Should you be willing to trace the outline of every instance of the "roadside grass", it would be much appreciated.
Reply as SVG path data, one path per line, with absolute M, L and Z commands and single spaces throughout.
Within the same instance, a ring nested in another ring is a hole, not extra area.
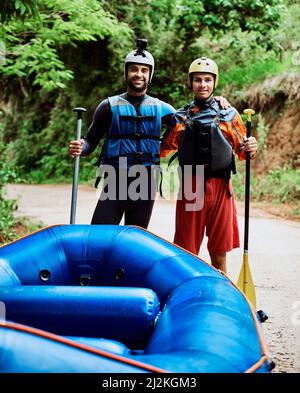
M 277 205 L 292 205 L 290 215 L 300 219 L 300 169 L 294 169 L 289 166 L 284 166 L 286 167 L 272 169 L 264 175 L 257 175 L 252 172 L 250 180 L 251 186 L 251 200 L 257 202 L 265 202 Z M 233 176 L 233 180 L 232 181 L 236 199 L 244 202 L 245 188 L 245 174 L 244 163 L 238 162 L 237 165 L 238 171 L 238 175 Z
M 26 217 L 22 218 L 16 218 L 14 214 L 18 207 L 16 200 L 7 198 L 5 186 L 10 183 L 19 183 L 24 181 L 19 174 L 10 161 L 1 160 L 0 163 L 0 245 L 16 239 L 41 227 L 39 224 L 32 223 Z M 3 155 L 5 158 L 6 147 L 0 140 L 0 150 L 5 153 Z

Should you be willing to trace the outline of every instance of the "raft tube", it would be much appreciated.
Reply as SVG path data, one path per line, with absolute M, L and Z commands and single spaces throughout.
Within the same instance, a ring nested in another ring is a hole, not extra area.
M 0 308 L 5 315 L 0 323 L 0 372 L 137 372 L 216 373 L 270 372 L 270 368 L 259 320 L 255 311 L 242 293 L 225 275 L 194 255 L 140 228 L 125 226 L 62 225 L 46 228 L 0 248 Z

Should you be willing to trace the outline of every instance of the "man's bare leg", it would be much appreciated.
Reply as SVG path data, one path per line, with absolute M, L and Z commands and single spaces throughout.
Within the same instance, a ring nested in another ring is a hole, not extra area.
M 221 270 L 225 273 L 226 273 L 226 253 L 216 253 L 214 254 L 210 253 L 211 262 L 214 267 Z

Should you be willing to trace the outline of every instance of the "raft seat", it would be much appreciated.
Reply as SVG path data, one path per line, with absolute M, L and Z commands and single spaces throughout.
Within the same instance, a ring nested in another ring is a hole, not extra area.
M 148 340 L 159 312 L 160 304 L 157 296 L 153 290 L 145 288 L 115 287 L 45 286 L 23 285 L 14 286 L 0 287 L 0 300 L 5 304 L 7 320 L 38 328 L 49 332 L 64 336 L 85 337 L 89 341 L 93 338 L 93 345 L 97 342 L 102 345 L 108 345 L 102 339 L 114 340 L 132 349 L 143 349 Z

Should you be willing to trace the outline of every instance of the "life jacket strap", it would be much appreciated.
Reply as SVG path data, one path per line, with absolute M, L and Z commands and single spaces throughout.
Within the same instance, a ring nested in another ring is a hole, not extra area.
M 103 158 L 102 162 L 105 158 L 105 160 L 114 159 L 121 157 L 136 158 L 134 157 L 150 159 L 154 159 L 158 158 L 159 160 L 160 155 L 156 153 L 151 153 L 136 151 L 138 152 L 129 153 L 121 155 L 111 156 L 103 156 Z
M 145 134 L 140 133 L 137 133 L 133 134 L 122 134 L 118 135 L 116 134 L 110 135 L 106 138 L 109 139 L 130 139 L 134 140 L 149 139 L 158 140 L 162 139 L 158 136 L 153 136 Z
M 172 155 L 168 162 L 168 168 L 174 160 L 178 157 L 178 151 Z
M 99 182 L 100 184 L 101 176 L 98 176 L 95 181 L 94 187 L 97 188 L 98 188 Z
M 151 121 L 156 117 L 152 116 L 143 116 L 139 115 L 135 116 L 125 115 L 121 115 L 119 116 L 120 120 L 127 120 L 132 121 L 137 123 L 141 123 L 143 121 Z
M 159 187 L 159 191 L 161 198 L 166 199 L 163 194 L 162 189 L 163 177 L 163 173 L 164 172 L 160 171 L 160 180 Z

